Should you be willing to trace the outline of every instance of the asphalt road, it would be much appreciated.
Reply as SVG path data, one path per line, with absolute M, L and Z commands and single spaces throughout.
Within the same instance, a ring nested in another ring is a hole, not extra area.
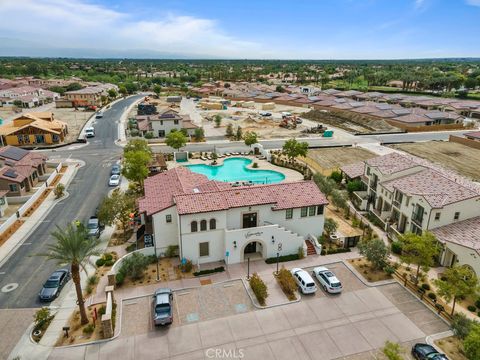
M 108 179 L 111 166 L 120 159 L 122 151 L 114 142 L 118 136 L 118 123 L 122 114 L 127 107 L 143 95 L 139 95 L 118 102 L 105 111 L 103 119 L 98 119 L 94 124 L 96 136 L 90 140 L 88 145 L 75 150 L 59 149 L 54 152 L 46 152 L 47 156 L 56 157 L 78 159 L 85 161 L 86 165 L 78 169 L 78 172 L 68 188 L 69 197 L 58 203 L 54 207 L 33 232 L 17 250 L 0 268 L 0 289 L 7 284 L 17 283 L 19 287 L 8 293 L 0 292 L 0 308 L 33 308 L 43 306 L 38 300 L 37 295 L 43 283 L 54 270 L 59 267 L 54 261 L 47 261 L 43 258 L 35 255 L 45 251 L 46 245 L 54 241 L 50 235 L 57 225 L 62 226 L 77 219 L 85 220 L 94 214 L 95 209 L 100 201 L 108 192 Z

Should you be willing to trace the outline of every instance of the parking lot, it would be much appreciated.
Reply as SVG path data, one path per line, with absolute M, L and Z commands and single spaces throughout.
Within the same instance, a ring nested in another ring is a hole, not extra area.
M 424 342 L 426 336 L 448 330 L 448 326 L 398 283 L 375 287 L 366 287 L 342 263 L 328 265 L 344 283 L 344 291 L 337 295 L 327 295 L 320 289 L 315 296 L 303 296 L 300 302 L 255 311 L 240 281 L 204 286 L 177 292 L 174 297 L 174 324 L 168 327 L 154 328 L 151 322 L 151 298 L 141 298 L 124 302 L 122 317 L 122 333 L 120 338 L 110 342 L 72 350 L 58 349 L 52 353 L 51 359 L 72 358 L 83 358 L 108 359 L 117 357 L 124 359 L 210 359 L 215 351 L 242 353 L 244 359 L 342 359 L 379 359 L 379 350 L 387 340 L 402 344 L 407 353 L 414 342 Z

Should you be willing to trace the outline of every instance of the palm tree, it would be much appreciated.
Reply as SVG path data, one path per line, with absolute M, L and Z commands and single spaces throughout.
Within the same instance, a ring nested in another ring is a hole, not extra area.
M 92 255 L 99 255 L 99 251 L 96 249 L 97 245 L 96 241 L 89 237 L 85 227 L 72 224 L 68 224 L 66 228 L 63 229 L 57 226 L 57 230 L 51 234 L 57 241 L 53 244 L 47 245 L 48 253 L 39 254 L 39 256 L 44 256 L 49 260 L 55 260 L 58 264 L 62 266 L 70 264 L 72 277 L 75 287 L 82 325 L 87 324 L 88 320 L 85 308 L 80 281 L 80 267 L 86 272 L 85 264 Z

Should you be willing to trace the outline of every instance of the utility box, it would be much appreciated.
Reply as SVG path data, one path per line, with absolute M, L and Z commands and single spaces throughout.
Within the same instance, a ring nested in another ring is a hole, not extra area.
M 327 130 L 323 133 L 323 137 L 329 137 L 329 138 L 333 137 L 333 130 Z

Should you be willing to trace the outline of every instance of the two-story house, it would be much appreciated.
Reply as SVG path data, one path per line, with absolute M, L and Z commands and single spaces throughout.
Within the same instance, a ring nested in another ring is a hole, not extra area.
M 152 132 L 155 138 L 163 138 L 173 130 L 179 131 L 184 128 L 189 136 L 194 135 L 195 131 L 198 127 L 192 123 L 188 115 L 181 115 L 175 110 L 168 108 L 159 109 L 157 114 L 149 115 L 137 115 L 136 117 L 138 128 L 144 135 L 149 132 Z
M 394 239 L 408 232 L 420 234 L 425 231 L 431 231 L 437 235 L 444 234 L 443 238 L 438 236 L 439 241 L 445 244 L 441 257 L 441 263 L 450 267 L 454 263 L 453 259 L 457 259 L 458 247 L 454 251 L 449 244 L 455 237 L 454 232 L 458 231 L 459 243 L 463 235 L 458 229 L 458 224 L 470 224 L 471 220 L 480 216 L 480 190 L 477 185 L 458 175 L 435 166 L 417 158 L 396 153 L 386 155 L 366 160 L 364 164 L 364 176 L 361 177 L 367 186 L 367 190 L 361 194 L 366 201 L 360 204 L 373 215 L 389 236 Z M 477 270 L 480 276 L 480 259 Z M 346 173 L 351 169 L 345 168 Z M 442 229 L 436 233 L 435 229 Z
M 169 245 L 177 245 L 179 249 L 179 257 L 191 260 L 195 263 L 203 263 L 221 261 L 232 263 L 242 262 L 248 257 L 264 258 L 297 253 L 299 248 L 306 248 L 305 240 L 311 236 L 321 234 L 324 226 L 324 207 L 328 202 L 313 181 L 306 181 L 242 187 L 233 187 L 228 183 L 213 181 L 202 175 L 194 173 L 184 167 L 178 167 L 145 179 L 145 197 L 139 200 L 139 208 L 146 224 L 146 232 L 154 234 L 156 246 L 160 253 L 165 252 Z

